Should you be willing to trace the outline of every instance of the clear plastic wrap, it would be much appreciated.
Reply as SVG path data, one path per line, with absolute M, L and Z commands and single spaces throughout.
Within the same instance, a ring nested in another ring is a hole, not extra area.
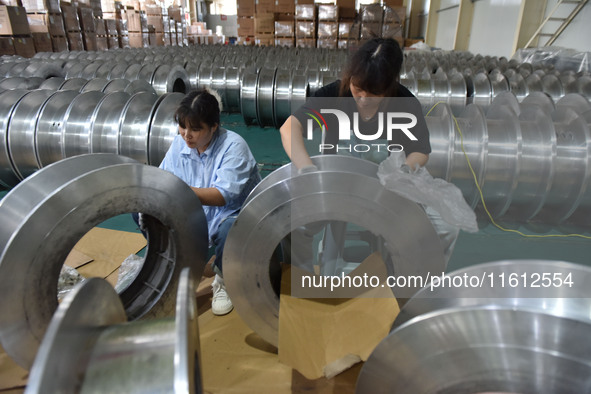
M 85 280 L 76 269 L 66 265 L 63 265 L 61 269 L 60 274 L 58 281 L 58 299 L 62 300 L 61 299 L 79 283 L 83 282 Z
M 422 167 L 417 170 L 410 170 L 405 164 L 405 157 L 404 152 L 392 154 L 380 164 L 378 171 L 378 177 L 380 181 L 387 189 L 395 192 L 406 198 L 431 208 L 439 214 L 444 221 L 465 231 L 472 232 L 478 232 L 478 227 L 475 213 L 466 202 L 460 189 L 454 185 L 442 179 L 434 178 L 430 175 L 426 168 Z
M 115 290 L 119 293 L 128 287 L 130 283 L 134 280 L 141 269 L 143 265 L 144 259 L 141 257 L 134 254 L 131 254 L 124 260 L 119 268 L 118 275 L 118 279 L 116 285 L 114 286 Z
M 571 49 L 559 47 L 542 47 L 538 48 L 530 48 L 518 49 L 512 58 L 520 63 L 529 63 L 535 66 L 538 65 L 544 67 L 553 68 L 561 72 L 566 71 L 571 71 L 585 73 L 591 73 L 591 67 L 590 63 L 591 52 L 581 52 Z

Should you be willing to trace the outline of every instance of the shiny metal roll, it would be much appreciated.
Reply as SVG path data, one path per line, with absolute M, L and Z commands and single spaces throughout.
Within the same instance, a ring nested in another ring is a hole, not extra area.
M 240 92 L 241 100 L 241 113 L 246 124 L 249 125 L 253 123 L 257 118 L 257 95 L 258 77 L 258 73 L 256 69 L 244 70 L 241 82 Z
M 84 67 L 84 68 L 80 74 L 80 77 L 87 79 L 91 79 L 96 78 L 96 76 L 98 69 L 104 64 L 102 63 L 104 62 L 96 60 Z
M 35 90 L 22 97 L 15 106 L 9 123 L 7 139 L 11 160 L 18 176 L 21 180 L 27 177 L 40 168 L 36 152 L 36 126 L 40 112 L 46 101 L 54 92 L 47 90 Z
M 125 89 L 124 91 L 129 94 L 133 95 L 137 93 L 144 92 L 156 95 L 157 93 L 150 83 L 147 82 L 143 80 L 133 80 L 135 81 L 130 81 L 128 85 Z
M 141 70 L 142 66 L 141 64 L 137 63 L 131 63 L 126 69 L 123 78 L 124 78 L 130 81 L 134 81 L 138 79 L 139 75 L 139 71 Z
M 132 95 L 126 104 L 122 112 L 118 145 L 120 154 L 134 159 L 144 164 L 148 164 L 149 131 L 152 112 L 158 97 L 148 92 L 142 92 Z
M 184 68 L 187 72 L 188 77 L 192 87 L 194 88 L 198 88 L 199 86 L 199 65 L 192 61 L 188 61 Z
M 120 92 L 124 92 L 127 87 L 129 86 L 130 82 L 130 81 L 120 78 L 116 78 L 118 79 L 111 79 L 105 87 L 104 86 L 103 92 L 105 93 Z
M 159 97 L 153 109 L 149 131 L 149 143 L 148 162 L 150 165 L 159 166 L 163 159 L 174 138 L 178 133 L 178 125 L 174 119 L 174 114 L 184 96 L 182 93 L 167 93 Z
M 228 66 L 226 69 L 225 79 L 226 101 L 226 111 L 231 112 L 239 112 L 240 108 L 240 89 L 241 69 L 235 66 Z
M 84 85 L 88 82 L 88 80 L 81 78 L 67 78 L 61 86 L 60 86 L 59 90 L 74 90 L 80 92 L 80 91 Z
M 59 90 L 60 86 L 65 82 L 65 78 L 61 77 L 51 77 L 47 79 L 39 86 L 39 89 L 43 89 L 52 90 L 54 91 Z
M 71 103 L 64 116 L 64 126 L 62 130 L 61 150 L 62 158 L 66 158 L 83 154 L 90 153 L 91 139 L 91 128 L 96 108 L 98 104 L 104 96 L 104 93 L 97 91 L 88 91 L 88 92 L 77 95 Z
M 440 274 L 408 301 L 400 312 L 392 326 L 392 331 L 415 318 L 438 310 L 458 308 L 487 307 L 511 307 L 515 309 L 548 314 L 555 316 L 581 321 L 587 323 L 591 323 L 591 300 L 590 296 L 591 268 L 578 264 L 560 261 L 544 260 L 524 260 L 498 261 L 474 265 L 448 273 L 449 281 L 442 280 Z M 472 286 L 468 283 L 453 287 L 454 279 L 457 285 L 462 278 L 476 278 L 483 281 L 477 286 Z M 543 277 L 549 277 L 557 283 L 572 282 L 561 286 L 547 286 L 547 279 L 542 283 Z
M 108 79 L 124 79 L 125 77 L 125 72 L 129 66 L 129 63 L 123 62 L 117 62 L 117 63 L 113 65 L 111 70 L 108 76 Z
M 157 94 L 160 95 L 169 92 L 187 93 L 191 88 L 190 80 L 186 71 L 180 66 L 172 66 L 168 64 L 161 64 L 154 72 L 152 80 L 152 85 Z
M 226 112 L 227 108 L 226 80 L 226 70 L 223 66 L 218 68 L 212 69 L 211 74 L 211 81 L 210 88 L 218 93 L 221 99 L 221 110 Z
M 551 97 L 555 101 L 556 101 L 565 95 L 565 91 L 561 81 L 556 75 L 551 74 L 547 74 L 542 77 L 542 90 Z
M 0 294 L 4 301 L 0 306 L 0 340 L 5 351 L 20 365 L 27 369 L 31 366 L 40 343 L 57 305 L 57 284 L 60 270 L 67 255 L 82 236 L 96 225 L 116 215 L 132 212 L 143 212 L 148 231 L 148 245 L 142 269 L 130 285 L 119 294 L 128 318 L 168 316 L 173 308 L 178 278 L 181 268 L 191 266 L 196 277 L 201 277 L 208 248 L 207 223 L 199 200 L 185 183 L 170 173 L 151 166 L 143 165 L 123 156 L 106 154 L 90 154 L 62 160 L 38 171 L 11 190 L 0 202 L 0 214 L 8 225 L 0 227 Z
M 270 260 L 276 246 L 293 230 L 310 223 L 327 220 L 354 223 L 384 238 L 386 246 L 391 256 L 397 256 L 393 263 L 389 258 L 386 262 L 388 272 L 398 275 L 418 275 L 424 278 L 428 271 L 435 272 L 444 270 L 443 254 L 437 235 L 422 209 L 417 205 L 383 188 L 378 179 L 357 173 L 322 171 L 288 178 L 265 189 L 247 203 L 229 232 L 224 251 L 224 279 L 230 296 L 239 315 L 252 329 L 266 341 L 276 346 L 278 341 L 277 335 L 279 306 L 279 296 L 274 289 L 270 275 Z M 401 290 L 396 296 L 403 297 L 411 296 Z M 411 294 L 416 289 L 404 289 Z M 421 265 L 414 264 L 415 261 L 423 261 Z
M 98 91 L 102 92 L 110 81 L 106 79 L 102 78 L 94 78 L 89 80 L 86 84 L 84 84 L 80 90 L 81 94 L 82 93 L 90 91 Z
M 287 119 L 292 113 L 291 108 L 292 90 L 293 92 L 291 72 L 287 70 L 282 70 L 278 69 L 275 80 L 273 103 L 273 127 L 280 128 Z
M 108 153 L 119 154 L 120 126 L 125 107 L 131 96 L 127 93 L 120 91 L 111 93 L 105 94 L 97 104 L 90 127 L 91 132 L 90 149 L 90 153 Z
M 151 391 L 174 393 L 200 393 L 202 389 L 200 367 L 199 341 L 194 281 L 188 268 L 184 268 L 180 275 L 176 306 L 176 316 L 163 319 L 128 323 L 123 306 L 117 294 L 106 281 L 98 278 L 91 278 L 72 291 L 58 308 L 50 324 L 31 371 L 26 392 L 30 394 L 58 391 L 64 393 L 87 392 L 113 392 L 140 393 Z
M 16 169 L 12 161 L 9 148 L 8 137 L 8 130 L 11 117 L 18 102 L 30 92 L 26 90 L 8 90 L 0 93 L 0 117 L 0 184 L 5 187 L 9 188 L 17 185 L 20 180 Z
M 275 77 L 277 70 L 276 68 L 271 69 L 263 68 L 259 72 L 259 76 L 257 80 L 256 99 L 256 108 L 257 120 L 260 127 L 271 126 L 273 125 L 274 107 L 274 95 Z
M 53 77 L 64 77 L 64 72 L 62 66 L 56 62 L 31 62 L 23 71 L 22 76 L 27 77 L 38 77 L 43 79 L 47 79 Z
M 80 93 L 72 90 L 67 90 L 63 91 L 58 91 L 47 100 L 40 113 L 37 121 L 35 143 L 38 162 L 41 168 L 64 158 L 62 154 L 63 135 L 65 126 L 65 117 L 69 107 L 74 100 Z
M 583 343 L 591 332 L 591 324 L 537 312 L 517 310 L 510 308 L 479 308 L 473 307 L 441 310 L 420 316 L 395 330 L 379 344 L 362 367 L 356 386 L 356 393 L 396 393 L 401 392 L 424 393 L 464 393 L 487 392 L 525 393 L 578 393 L 588 391 L 591 371 L 591 348 Z
M 84 69 L 89 63 L 86 61 L 84 62 L 70 62 L 68 66 L 68 64 L 64 66 L 65 74 L 64 78 L 69 79 L 78 78 L 82 78 L 82 74 Z
M 211 82 L 212 65 L 208 62 L 202 61 L 199 66 L 197 74 L 198 74 L 197 88 L 210 88 L 212 80 Z
M 36 89 L 39 85 L 38 80 L 31 77 L 10 77 L 3 79 L 0 83 L 0 89 L 7 90 L 20 89 L 24 89 L 29 90 Z
M 99 68 L 98 67 L 95 74 L 95 78 L 104 78 L 108 80 L 112 79 L 111 76 L 112 72 L 116 66 L 114 67 L 113 63 L 108 61 L 102 63 Z
M 154 63 L 149 63 L 142 65 L 142 66 L 138 74 L 138 79 L 144 80 L 145 81 L 151 84 L 152 82 L 154 72 L 159 65 Z

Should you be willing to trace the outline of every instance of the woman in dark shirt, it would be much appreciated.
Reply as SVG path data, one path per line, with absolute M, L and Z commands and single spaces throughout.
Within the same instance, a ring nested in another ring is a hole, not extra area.
M 304 144 L 304 125 L 308 126 L 306 122 L 311 116 L 322 119 L 326 131 L 320 153 L 338 153 L 337 144 L 344 138 L 351 138 L 344 135 L 342 128 L 351 127 L 358 141 L 365 140 L 366 144 L 354 146 L 360 149 L 379 149 L 379 144 L 371 144 L 374 139 L 388 140 L 388 149 L 398 146 L 405 151 L 407 165 L 411 168 L 426 165 L 431 150 L 428 131 L 419 102 L 406 87 L 399 84 L 399 75 L 403 59 L 402 52 L 396 40 L 385 38 L 375 38 L 368 41 L 354 53 L 345 70 L 342 79 L 323 87 L 287 120 L 280 129 L 284 149 L 296 167 L 302 172 L 315 170 Z M 349 119 L 342 123 L 342 118 L 333 117 L 335 108 L 347 114 Z M 332 111 L 327 109 L 327 97 L 337 98 L 331 101 Z

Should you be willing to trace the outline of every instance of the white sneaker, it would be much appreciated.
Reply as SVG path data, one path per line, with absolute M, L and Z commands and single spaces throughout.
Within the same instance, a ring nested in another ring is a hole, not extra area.
M 223 278 L 216 274 L 215 278 L 212 284 L 213 293 L 212 304 L 212 311 L 214 315 L 223 315 L 227 314 L 232 311 L 233 305 L 226 291 L 224 282 Z

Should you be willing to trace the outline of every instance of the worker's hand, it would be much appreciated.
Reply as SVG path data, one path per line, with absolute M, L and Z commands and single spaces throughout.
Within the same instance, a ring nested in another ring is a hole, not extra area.
M 412 174 L 416 173 L 419 169 L 421 167 L 417 164 L 415 164 L 412 167 L 407 164 L 403 164 L 400 168 L 403 173 Z
M 318 170 L 317 166 L 312 164 L 311 165 L 307 165 L 303 167 L 298 169 L 298 175 L 300 175 L 308 173 L 317 172 Z

